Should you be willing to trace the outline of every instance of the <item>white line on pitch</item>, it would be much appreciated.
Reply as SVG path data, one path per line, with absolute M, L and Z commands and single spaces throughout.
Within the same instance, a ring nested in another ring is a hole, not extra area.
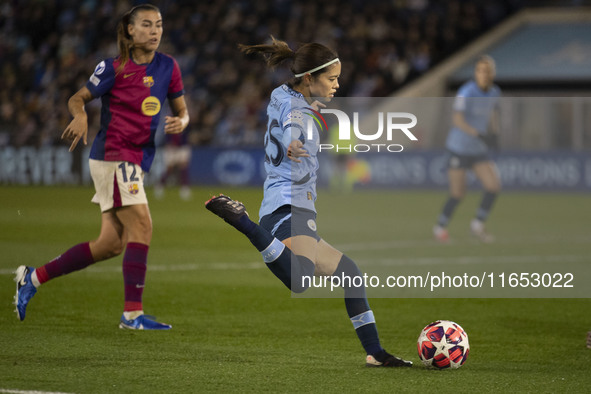
M 262 258 L 260 262 L 247 262 L 243 263 L 235 262 L 224 262 L 216 263 L 212 262 L 206 263 L 169 264 L 152 264 L 148 263 L 148 271 L 187 271 L 210 270 L 241 270 L 262 269 L 265 267 Z M 98 273 L 107 272 L 121 272 L 121 265 L 113 266 L 114 265 L 102 266 L 101 267 L 100 262 L 87 268 L 87 271 Z M 12 275 L 16 269 L 16 267 L 9 269 L 0 269 L 0 275 Z
M 437 265 L 467 265 L 490 264 L 510 264 L 533 263 L 539 264 L 548 263 L 586 263 L 590 260 L 587 256 L 575 255 L 519 255 L 509 256 L 498 255 L 496 256 L 470 256 L 448 257 L 401 258 L 389 258 L 371 259 L 367 260 L 362 258 L 358 260 L 362 266 L 396 266 Z
M 424 257 L 415 258 L 409 257 L 368 259 L 360 258 L 355 260 L 360 263 L 362 269 L 369 266 L 391 266 L 436 265 L 507 264 L 530 263 L 585 263 L 589 261 L 588 256 L 574 255 L 498 255 L 490 256 Z M 232 263 L 212 263 L 214 262 L 202 263 L 172 264 L 148 264 L 148 271 L 187 271 L 210 270 L 241 270 L 264 269 L 264 264 L 261 260 L 260 262 Z M 101 267 L 100 264 L 89 267 L 87 271 L 98 273 L 113 272 L 120 272 L 122 267 L 109 265 Z M 0 275 L 13 275 L 14 269 L 0 269 Z
M 54 392 L 30 390 L 22 390 L 4 389 L 0 388 L 0 393 L 17 394 L 70 394 L 72 393 Z
M 337 244 L 333 245 L 339 250 L 347 252 L 354 251 L 360 251 L 381 250 L 405 248 L 422 247 L 420 248 L 431 247 L 459 246 L 466 245 L 477 245 L 482 243 L 474 238 L 470 239 L 461 239 L 457 241 L 451 240 L 446 244 L 442 244 L 434 240 L 394 240 Z M 515 237 L 508 239 L 499 239 L 492 245 L 527 244 L 546 244 L 550 242 L 565 244 L 589 244 L 591 238 L 587 236 L 572 237 L 564 238 L 559 238 L 552 236 L 533 236 L 529 237 Z

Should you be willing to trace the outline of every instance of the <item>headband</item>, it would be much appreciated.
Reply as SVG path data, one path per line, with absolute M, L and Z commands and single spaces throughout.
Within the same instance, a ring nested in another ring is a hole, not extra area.
M 307 74 L 310 74 L 326 67 L 340 61 L 339 58 L 336 58 L 322 65 L 302 73 L 296 74 L 295 75 L 296 79 L 297 78 L 301 77 Z

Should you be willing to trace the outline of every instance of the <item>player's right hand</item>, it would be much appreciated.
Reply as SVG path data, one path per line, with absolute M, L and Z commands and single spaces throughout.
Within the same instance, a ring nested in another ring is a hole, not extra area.
M 74 149 L 82 137 L 84 145 L 87 145 L 87 133 L 88 127 L 86 115 L 81 115 L 73 118 L 73 119 L 61 135 L 61 139 L 65 140 L 72 141 L 69 151 L 71 153 Z
M 309 105 L 316 111 L 318 111 L 322 108 L 326 108 L 326 105 L 323 103 L 317 100 L 316 100 Z

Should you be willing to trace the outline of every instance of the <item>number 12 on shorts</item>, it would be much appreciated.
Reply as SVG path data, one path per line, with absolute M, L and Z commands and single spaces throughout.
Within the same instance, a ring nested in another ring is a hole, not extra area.
M 136 182 L 140 179 L 136 177 L 137 173 L 137 170 L 135 164 L 127 162 L 123 162 L 118 166 L 121 170 L 123 178 L 123 182 L 126 183 L 129 181 Z M 126 165 L 130 167 L 131 167 L 132 171 L 131 175 L 128 180 Z

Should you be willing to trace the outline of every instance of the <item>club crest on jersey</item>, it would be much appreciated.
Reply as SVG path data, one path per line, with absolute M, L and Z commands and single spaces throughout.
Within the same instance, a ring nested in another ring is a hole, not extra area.
M 154 116 L 159 113 L 161 108 L 161 104 L 158 98 L 154 96 L 147 96 L 143 101 L 141 105 L 141 110 L 144 115 L 149 116 Z
M 145 86 L 149 88 L 153 86 L 154 84 L 154 80 L 152 76 L 144 76 L 143 78 L 143 82 L 144 86 Z
M 139 190 L 139 188 L 138 184 L 137 184 L 133 183 L 135 184 L 130 184 L 128 187 L 129 193 L 133 195 L 138 194 Z

